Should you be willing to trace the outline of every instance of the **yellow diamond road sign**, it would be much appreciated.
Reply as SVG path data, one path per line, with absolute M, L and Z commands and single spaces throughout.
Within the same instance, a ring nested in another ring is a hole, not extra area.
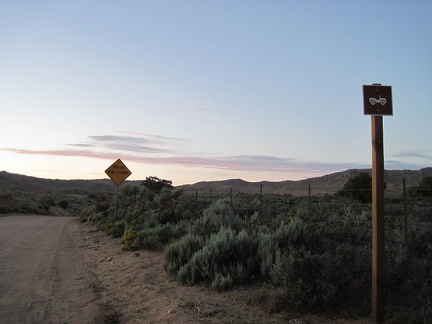
M 119 159 L 113 163 L 105 172 L 117 186 L 118 186 L 133 173 L 126 167 L 126 165 Z

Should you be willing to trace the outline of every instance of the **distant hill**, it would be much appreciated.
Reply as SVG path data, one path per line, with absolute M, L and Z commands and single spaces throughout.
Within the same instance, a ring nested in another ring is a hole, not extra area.
M 296 181 L 289 180 L 277 182 L 264 181 L 258 182 L 249 182 L 239 179 L 233 179 L 218 181 L 199 182 L 194 184 L 178 186 L 176 187 L 190 193 L 198 191 L 201 192 L 211 192 L 215 194 L 227 194 L 231 189 L 235 192 L 252 193 L 259 193 L 262 184 L 264 194 L 291 194 L 295 196 L 302 195 L 307 195 L 309 184 L 313 195 L 332 194 L 341 189 L 349 179 L 363 172 L 371 173 L 371 169 L 351 169 L 344 171 L 317 177 Z M 110 179 L 84 180 L 54 180 L 9 173 L 5 171 L 0 171 L 0 194 L 13 191 L 45 192 L 50 191 L 73 194 L 74 193 L 81 194 L 111 192 L 115 191 L 115 186 Z M 405 177 L 407 188 L 416 185 L 426 176 L 432 176 L 432 167 L 419 170 L 389 170 L 385 171 L 385 181 L 387 186 L 386 193 L 401 190 L 403 180 Z M 124 183 L 139 183 L 142 181 L 127 181 Z
M 267 181 L 255 182 L 249 182 L 239 179 L 232 179 L 221 181 L 211 181 L 179 186 L 187 192 L 211 192 L 214 194 L 227 194 L 231 189 L 235 192 L 252 193 L 259 193 L 262 184 L 263 193 L 270 194 L 291 194 L 295 196 L 308 195 L 308 186 L 310 185 L 312 195 L 332 194 L 341 189 L 348 180 L 363 172 L 371 173 L 371 169 L 351 169 L 345 171 L 333 173 L 319 177 L 310 178 L 297 181 L 291 181 L 271 182 Z M 406 180 L 406 186 L 411 187 L 418 184 L 424 176 L 432 176 L 432 168 L 428 167 L 420 170 L 385 170 L 386 193 L 401 192 L 404 177 Z
M 115 186 L 110 179 L 88 180 L 56 180 L 40 178 L 10 173 L 1 170 L 0 175 L 0 191 L 14 191 L 18 190 L 23 191 L 37 192 L 50 191 L 55 191 L 67 193 L 79 193 L 81 194 L 95 192 L 105 192 L 115 190 Z

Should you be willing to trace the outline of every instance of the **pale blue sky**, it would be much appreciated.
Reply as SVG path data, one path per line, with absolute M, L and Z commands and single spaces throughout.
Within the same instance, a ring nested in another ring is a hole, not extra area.
M 250 181 L 298 180 L 353 168 L 371 168 L 371 135 L 370 116 L 363 116 L 362 85 L 376 83 L 392 86 L 394 116 L 384 117 L 385 169 L 416 169 L 432 166 L 432 2 L 427 0 L 403 1 L 263 1 L 240 0 L 220 1 L 19 1 L 0 0 L 0 109 L 2 118 L 0 150 L 0 170 L 47 178 L 74 179 L 104 178 L 106 168 L 120 157 L 133 173 L 130 180 L 154 176 L 171 180 L 177 185 L 205 180 L 240 178 Z

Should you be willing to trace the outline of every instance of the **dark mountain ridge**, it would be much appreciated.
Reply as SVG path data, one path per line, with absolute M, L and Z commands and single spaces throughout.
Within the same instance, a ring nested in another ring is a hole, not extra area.
M 14 191 L 18 190 L 23 191 L 37 192 L 50 191 L 56 191 L 68 193 L 78 193 L 101 192 L 105 192 L 115 190 L 115 186 L 110 179 L 82 180 L 68 180 L 50 179 L 40 178 L 18 174 L 9 173 L 5 171 L 0 171 L 0 191 Z
M 215 193 L 226 193 L 232 190 L 236 192 L 253 193 L 259 193 L 262 185 L 264 193 L 279 194 L 306 195 L 308 191 L 309 184 L 313 195 L 322 194 L 332 194 L 341 189 L 348 180 L 363 172 L 371 173 L 371 169 L 350 169 L 344 171 L 333 173 L 327 175 L 295 181 L 288 180 L 277 182 L 266 181 L 254 182 L 250 182 L 240 179 L 231 179 L 219 181 L 204 181 L 193 184 L 183 185 L 175 187 L 182 189 L 186 192 L 205 191 Z M 115 190 L 115 186 L 110 179 L 80 180 L 71 180 L 47 179 L 28 176 L 0 171 L 0 193 L 15 191 L 28 191 L 32 192 L 53 191 L 68 193 L 86 193 L 111 192 Z M 386 192 L 390 192 L 402 188 L 403 179 L 406 179 L 406 184 L 408 188 L 418 184 L 425 176 L 432 176 L 432 167 L 427 167 L 420 170 L 385 170 L 385 180 L 387 187 Z M 142 179 L 133 181 L 125 181 L 125 183 L 141 183 Z
M 277 182 L 264 181 L 258 182 L 249 182 L 239 179 L 232 179 L 220 181 L 204 181 L 189 185 L 178 186 L 186 191 L 212 191 L 213 194 L 228 192 L 232 189 L 238 192 L 251 193 L 259 193 L 262 185 L 263 192 L 273 194 L 307 195 L 309 187 L 314 195 L 327 194 L 332 194 L 341 189 L 349 179 L 354 177 L 359 174 L 365 172 L 371 174 L 371 169 L 351 169 L 334 173 L 318 177 L 315 177 L 302 180 L 294 181 L 289 180 Z M 428 167 L 420 170 L 385 170 L 386 192 L 390 193 L 396 191 L 402 190 L 403 182 L 405 178 L 407 188 L 418 184 L 425 176 L 432 176 L 432 168 Z

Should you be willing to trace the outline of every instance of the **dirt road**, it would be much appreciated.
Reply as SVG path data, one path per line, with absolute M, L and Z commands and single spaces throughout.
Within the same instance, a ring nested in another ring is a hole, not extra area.
M 207 285 L 187 286 L 181 284 L 164 270 L 164 250 L 157 251 L 121 252 L 120 247 L 121 239 L 112 239 L 89 224 L 81 224 L 77 218 L 40 216 L 0 216 L 0 324 L 29 323 L 54 323 L 71 324 L 93 323 L 97 324 L 182 323 L 220 323 L 277 324 L 281 323 L 312 324 L 333 323 L 344 324 L 349 323 L 362 324 L 369 323 L 367 319 L 350 321 L 284 313 L 273 313 L 271 309 L 271 301 L 275 288 L 264 284 L 240 287 L 228 292 L 218 293 Z
M 183 286 L 163 270 L 164 255 L 162 251 L 156 252 L 142 251 L 138 253 L 125 253 L 121 251 L 119 239 L 112 239 L 88 224 L 80 224 L 77 218 L 42 216 L 0 216 L 0 324 L 23 323 L 189 323 L 197 322 L 206 323 L 282 323 L 281 318 L 267 315 L 255 307 L 248 307 L 242 300 L 247 292 L 241 290 L 221 295 L 206 286 L 191 287 Z
M 85 272 L 88 261 L 78 248 L 76 233 L 79 225 L 76 219 L 69 217 L 30 216 L 8 216 L 0 218 L 0 323 L 88 323 L 98 316 L 98 307 L 93 303 L 95 294 L 89 282 L 91 282 L 90 273 Z

